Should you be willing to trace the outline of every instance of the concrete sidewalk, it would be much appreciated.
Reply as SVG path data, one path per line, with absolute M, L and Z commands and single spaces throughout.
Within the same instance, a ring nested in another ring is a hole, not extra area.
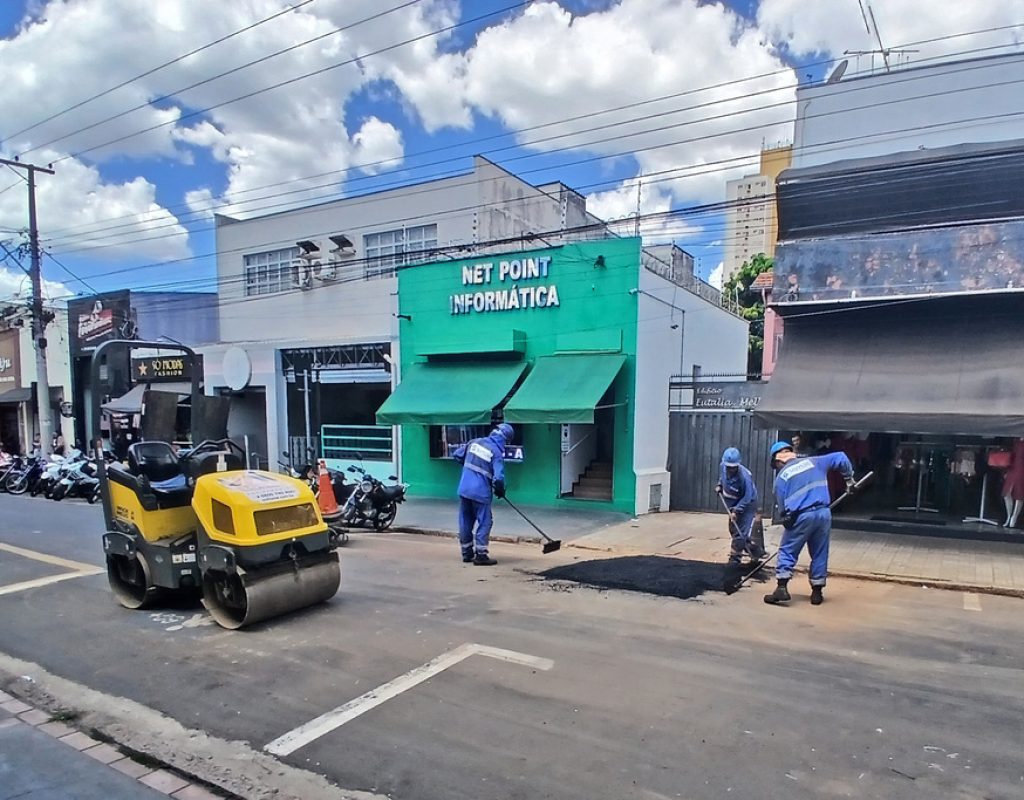
M 0 796 L 30 800 L 165 800 L 169 795 L 178 800 L 217 800 L 218 795 L 172 772 L 139 763 L 108 744 L 103 743 L 59 721 L 51 721 L 48 714 L 0 690 Z
M 552 538 L 568 541 L 592 534 L 614 525 L 624 525 L 631 518 L 626 514 L 588 509 L 586 502 L 582 501 L 577 509 L 557 509 L 516 504 L 530 519 Z M 400 506 L 397 518 L 392 531 L 457 536 L 459 506 L 457 500 L 411 498 Z M 497 497 L 494 502 L 494 526 L 491 538 L 496 541 L 513 542 L 538 542 L 542 537 L 509 506 Z
M 830 575 L 897 582 L 1024 597 L 1024 533 L 1019 543 L 974 541 L 837 529 L 832 532 L 829 569 Z M 728 555 L 730 542 L 724 514 L 673 512 L 644 516 L 573 539 L 568 547 L 617 555 L 664 555 L 706 561 L 724 561 Z M 770 551 L 777 548 L 783 529 L 775 525 L 766 529 L 766 544 Z M 798 569 L 806 569 L 808 558 L 805 550 Z

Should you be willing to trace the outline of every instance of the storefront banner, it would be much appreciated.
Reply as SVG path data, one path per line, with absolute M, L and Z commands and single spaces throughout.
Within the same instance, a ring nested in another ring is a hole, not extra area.
M 484 286 L 493 288 L 480 289 L 453 294 L 449 296 L 449 306 L 451 315 L 557 307 L 561 305 L 557 285 L 544 283 L 536 285 L 519 286 L 521 282 L 537 282 L 549 280 L 552 263 L 552 257 L 526 258 L 484 262 L 461 267 L 461 280 L 464 287 Z
M 0 394 L 12 389 L 21 387 L 20 342 L 20 331 L 16 329 L 0 332 Z
M 70 301 L 68 306 L 70 351 L 73 355 L 93 350 L 103 342 L 112 339 L 119 338 L 132 339 L 136 338 L 137 328 L 131 308 L 129 291 L 121 291 Z
M 815 239 L 779 244 L 775 260 L 773 299 L 776 303 L 816 302 L 871 298 L 1004 290 L 1024 288 L 1024 221 L 1003 222 L 841 238 Z
M 150 383 L 188 381 L 192 376 L 192 361 L 183 355 L 173 356 L 156 356 L 132 359 L 132 383 Z M 196 355 L 199 362 L 199 374 L 202 375 L 202 356 Z

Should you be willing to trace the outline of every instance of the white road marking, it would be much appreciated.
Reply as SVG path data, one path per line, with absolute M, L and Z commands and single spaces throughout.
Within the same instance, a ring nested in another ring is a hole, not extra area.
M 981 604 L 979 595 L 974 593 L 964 592 L 963 604 L 964 610 L 981 612 Z
M 100 574 L 105 570 L 83 563 L 70 560 L 0 542 L 0 550 L 19 556 L 66 569 L 72 571 L 21 582 L 0 587 L 0 596 L 11 594 L 72 579 Z
M 504 649 L 470 643 L 466 643 L 342 705 L 279 737 L 265 746 L 266 751 L 279 756 L 285 756 L 349 722 L 383 703 L 420 684 L 475 654 L 546 671 L 555 666 L 552 660 Z
M 94 574 L 104 571 L 93 565 L 61 558 L 59 557 L 3 543 L 0 543 L 0 550 L 4 551 L 30 559 L 76 571 L 90 571 Z

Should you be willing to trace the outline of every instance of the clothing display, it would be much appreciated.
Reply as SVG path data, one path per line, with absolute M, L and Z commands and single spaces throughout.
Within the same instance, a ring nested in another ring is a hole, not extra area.
M 1016 439 L 1013 445 L 1009 467 L 1003 482 L 1002 495 L 1016 501 L 1024 501 L 1024 439 Z

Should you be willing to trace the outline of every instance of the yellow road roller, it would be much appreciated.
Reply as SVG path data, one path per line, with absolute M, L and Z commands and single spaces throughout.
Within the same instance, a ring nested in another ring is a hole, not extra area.
M 281 474 L 245 469 L 245 451 L 228 438 L 206 439 L 179 455 L 167 441 L 140 441 L 129 446 L 126 463 L 105 465 L 100 457 L 99 473 L 106 527 L 103 541 L 110 587 L 120 604 L 131 609 L 150 607 L 172 599 L 199 595 L 216 622 L 225 628 L 236 629 L 331 599 L 340 587 L 340 571 L 336 535 L 322 519 L 315 496 L 305 483 Z M 102 449 L 99 367 L 117 353 L 144 348 L 181 351 L 192 364 L 195 354 L 185 346 L 117 340 L 102 344 L 93 355 L 93 409 L 94 447 Z M 198 389 L 198 370 L 192 370 L 192 413 L 195 417 L 203 401 Z

